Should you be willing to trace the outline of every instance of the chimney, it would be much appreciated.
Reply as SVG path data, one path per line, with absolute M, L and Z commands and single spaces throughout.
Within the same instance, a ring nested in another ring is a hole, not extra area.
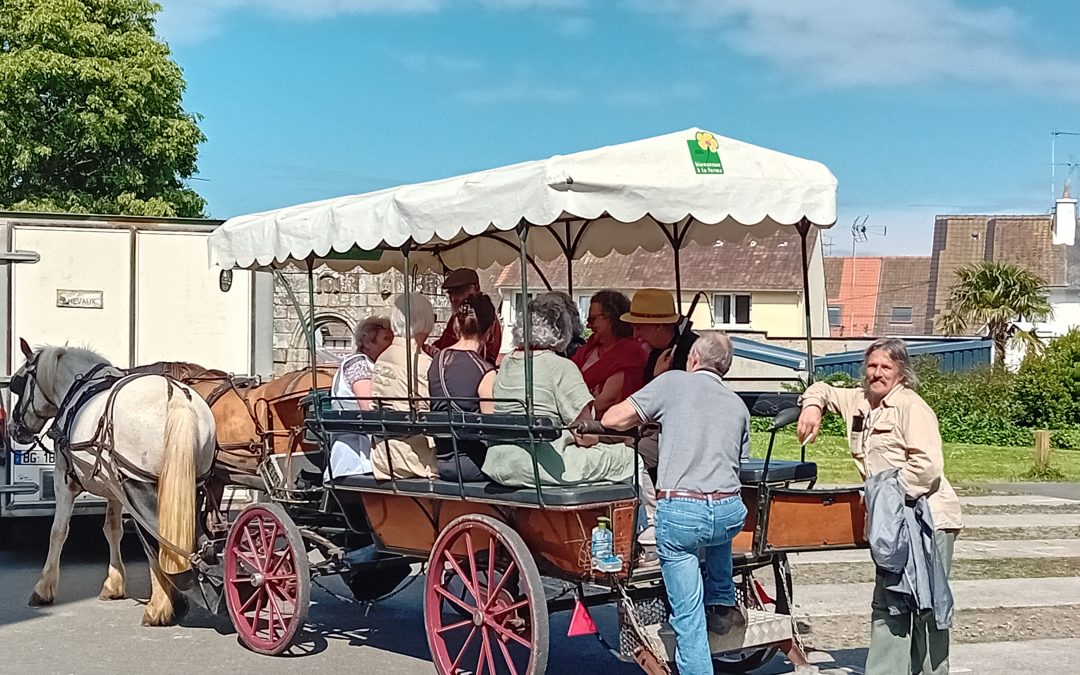
M 1075 245 L 1075 236 L 1077 224 L 1077 199 L 1071 197 L 1069 185 L 1066 181 L 1062 197 L 1056 201 L 1053 219 L 1053 245 Z

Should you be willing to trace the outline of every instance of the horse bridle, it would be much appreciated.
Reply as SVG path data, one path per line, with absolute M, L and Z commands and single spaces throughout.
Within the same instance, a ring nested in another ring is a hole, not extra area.
M 23 371 L 11 378 L 9 385 L 10 391 L 18 396 L 18 402 L 12 411 L 11 422 L 13 435 L 19 432 L 27 430 L 23 422 L 24 412 L 20 410 L 25 404 L 29 413 L 39 420 L 46 422 L 52 417 L 40 413 L 35 404 L 36 399 L 35 390 L 40 388 L 37 382 L 36 373 L 40 354 L 35 354 L 22 370 Z M 56 403 L 52 400 L 42 391 L 41 393 L 46 402 L 59 409 Z

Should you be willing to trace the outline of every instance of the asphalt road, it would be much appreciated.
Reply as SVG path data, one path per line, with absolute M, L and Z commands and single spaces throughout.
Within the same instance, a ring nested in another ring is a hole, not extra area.
M 247 651 L 238 642 L 227 618 L 215 617 L 195 608 L 179 627 L 142 628 L 140 600 L 150 596 L 146 562 L 135 535 L 125 536 L 128 599 L 106 602 L 97 599 L 107 566 L 107 548 L 100 530 L 100 519 L 73 520 L 71 535 L 62 557 L 60 591 L 54 607 L 30 608 L 26 604 L 47 552 L 47 521 L 23 522 L 16 532 L 7 531 L 8 547 L 0 552 L 0 673 L 140 673 L 177 672 L 218 673 L 308 673 L 355 672 L 394 675 L 432 672 L 421 613 L 422 585 L 419 581 L 399 595 L 374 607 L 366 616 L 356 605 L 346 604 L 314 588 L 309 623 L 300 644 L 288 656 L 264 657 Z M 582 675 L 589 672 L 616 675 L 641 673 L 637 667 L 617 661 L 592 637 L 566 638 L 568 612 L 552 616 L 550 675 Z M 596 609 L 593 616 L 608 639 L 614 641 L 618 631 L 613 608 Z M 763 674 L 787 672 L 779 658 L 774 667 L 757 672 Z M 348 595 L 342 584 L 331 586 L 338 592 Z

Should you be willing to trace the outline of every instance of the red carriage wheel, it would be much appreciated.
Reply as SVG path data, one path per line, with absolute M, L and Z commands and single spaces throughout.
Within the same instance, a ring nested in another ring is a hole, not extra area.
M 460 670 L 482 675 L 541 675 L 546 671 L 549 636 L 548 613 L 541 577 L 532 556 L 521 537 L 506 524 L 484 515 L 465 515 L 454 520 L 438 537 L 431 553 L 425 587 L 424 612 L 428 643 L 437 672 L 441 675 L 456 675 Z M 453 578 L 464 584 L 465 593 L 457 592 L 448 587 Z
M 230 618 L 241 642 L 248 648 L 261 654 L 278 655 L 290 648 L 307 615 L 310 593 L 310 577 L 306 547 L 298 529 L 283 509 L 277 503 L 252 504 L 242 511 L 230 528 L 226 542 L 224 575 L 226 601 Z

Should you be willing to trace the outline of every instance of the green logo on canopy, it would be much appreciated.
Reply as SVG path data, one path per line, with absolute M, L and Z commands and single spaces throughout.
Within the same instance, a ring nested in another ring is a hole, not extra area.
M 724 170 L 718 152 L 718 141 L 712 133 L 706 132 L 697 132 L 694 140 L 688 140 L 687 143 L 696 174 L 723 174 Z

